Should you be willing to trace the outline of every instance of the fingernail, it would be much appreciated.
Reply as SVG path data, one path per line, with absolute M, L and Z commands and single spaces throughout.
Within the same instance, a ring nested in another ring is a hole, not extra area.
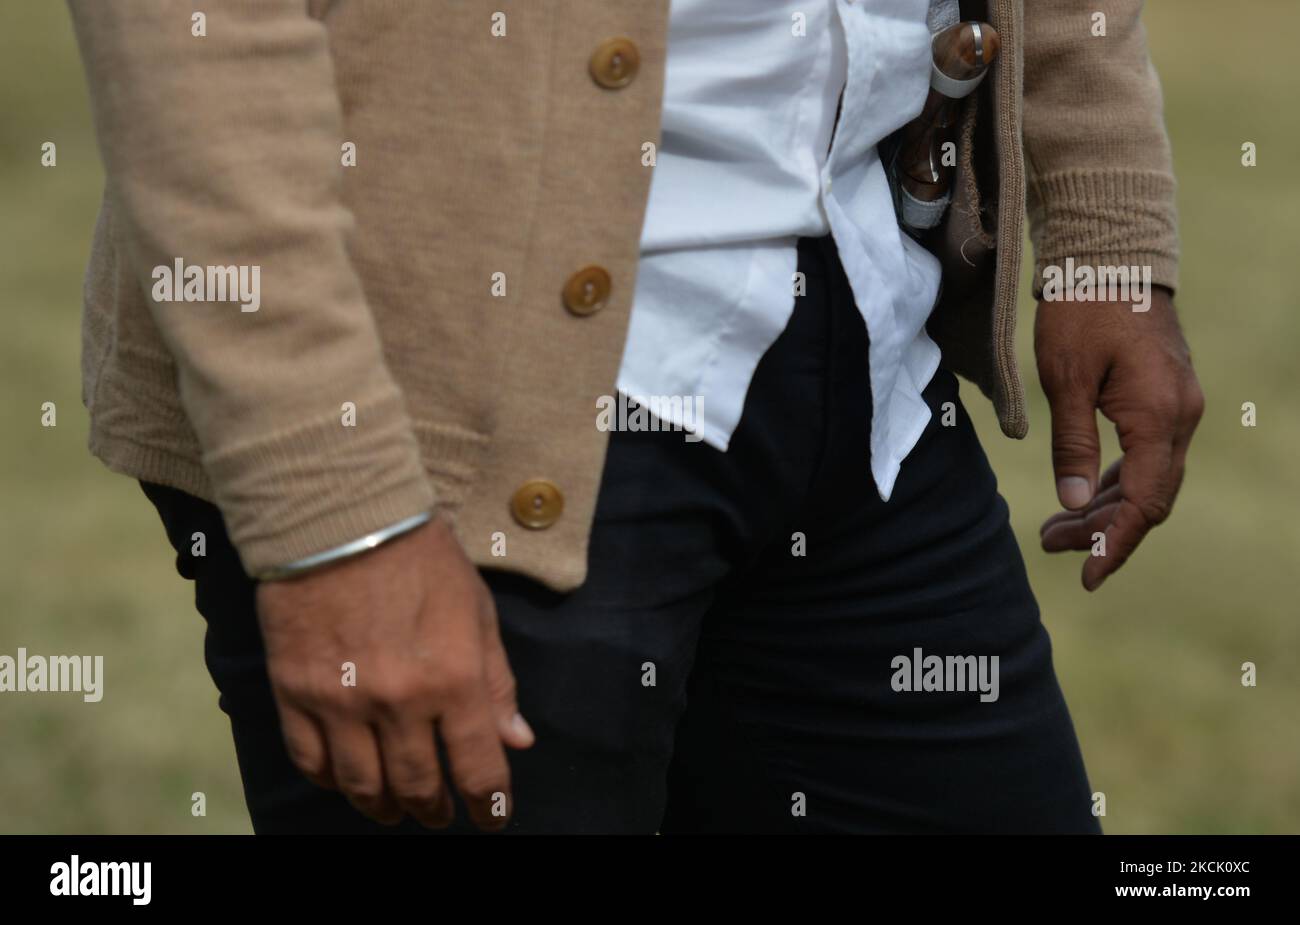
M 535 736 L 529 725 L 520 713 L 516 712 L 512 718 L 511 725 L 514 732 L 521 738 L 526 740 L 530 743 L 535 740 Z
M 1075 476 L 1061 478 L 1057 480 L 1058 499 L 1065 508 L 1072 510 L 1076 510 L 1085 506 L 1091 499 L 1092 494 L 1089 482 L 1084 478 Z

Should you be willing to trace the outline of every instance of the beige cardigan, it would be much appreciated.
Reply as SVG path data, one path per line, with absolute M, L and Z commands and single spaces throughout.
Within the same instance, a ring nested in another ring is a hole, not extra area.
M 474 561 L 527 574 L 563 591 L 580 585 L 608 436 L 595 427 L 597 397 L 613 393 L 625 336 L 652 167 L 643 166 L 643 146 L 658 140 L 669 0 L 465 0 L 452 6 L 405 0 L 70 0 L 108 180 L 86 277 L 82 393 L 91 415 L 90 449 L 114 471 L 175 486 L 219 504 L 247 570 L 255 571 L 336 546 L 432 506 L 447 513 Z M 963 112 L 955 207 L 928 243 L 945 264 L 944 294 L 930 325 L 948 366 L 972 380 L 993 400 L 1005 433 L 1022 437 L 1028 424 L 1012 347 L 1026 197 L 1038 267 L 1070 257 L 1091 265 L 1151 265 L 1156 283 L 1176 286 L 1174 187 L 1158 82 L 1146 51 L 1138 0 L 986 0 L 963 2 L 964 17 L 988 20 L 1002 34 L 1002 59 Z M 230 301 L 155 301 L 153 269 L 179 260 L 190 266 L 260 266 L 261 306 L 253 313 Z M 573 274 L 592 265 L 607 270 L 612 288 L 594 312 L 573 304 Z M 1093 11 L 1106 14 L 1106 36 L 1093 36 Z M 206 12 L 206 36 L 193 35 L 195 9 Z M 340 163 L 344 142 L 355 144 L 355 167 Z

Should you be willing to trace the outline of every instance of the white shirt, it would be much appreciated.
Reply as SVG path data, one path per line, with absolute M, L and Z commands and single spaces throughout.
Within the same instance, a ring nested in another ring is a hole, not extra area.
M 930 37 L 924 0 L 671 0 L 662 128 L 641 243 L 641 260 L 618 388 L 630 396 L 701 396 L 702 419 L 694 427 L 710 445 L 725 451 L 741 416 L 750 380 L 761 357 L 784 329 L 794 308 L 797 237 L 832 234 L 870 338 L 869 358 L 873 408 L 870 467 L 881 497 L 888 500 L 902 461 L 915 445 L 931 415 L 920 394 L 933 376 L 941 355 L 923 328 L 937 296 L 940 274 L 937 260 L 899 229 L 876 144 L 920 112 L 930 84 Z M 844 98 L 837 128 L 834 118 L 842 87 Z

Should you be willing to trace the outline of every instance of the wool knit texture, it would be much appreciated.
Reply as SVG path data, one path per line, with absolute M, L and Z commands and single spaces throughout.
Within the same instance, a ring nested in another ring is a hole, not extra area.
M 597 398 L 614 393 L 637 271 L 638 245 L 651 176 L 646 146 L 658 142 L 667 34 L 668 0 L 470 0 L 450 5 L 401 0 L 69 0 L 86 73 L 107 181 L 85 283 L 82 369 L 92 451 L 117 472 L 179 488 L 219 505 L 246 569 L 252 573 L 336 546 L 432 507 L 448 518 L 474 562 L 526 574 L 560 591 L 581 585 L 607 438 L 596 426 Z M 979 0 L 961 3 L 963 18 L 989 21 L 1002 37 L 1001 60 L 961 112 L 958 174 L 950 216 L 925 242 L 945 265 L 945 290 L 930 325 L 948 366 L 971 379 L 994 401 L 1004 432 L 1021 437 L 1028 425 L 1012 347 L 1026 200 L 1039 282 L 1047 264 L 1151 265 L 1155 283 L 1176 286 L 1174 187 L 1157 79 L 1147 56 L 1138 0 Z M 261 306 L 249 313 L 232 301 L 161 301 L 153 298 L 154 268 L 185 265 L 260 267 Z M 515 490 L 540 477 L 563 492 L 563 514 L 547 529 L 526 529 L 510 513 Z M 590 61 L 600 44 L 619 35 L 636 43 L 640 65 L 630 84 L 610 89 L 593 80 Z M 587 316 L 567 311 L 560 296 L 571 274 L 592 264 L 608 270 L 613 286 L 606 306 Z M 206 36 L 192 35 L 194 12 L 205 13 Z M 1106 15 L 1106 36 L 1092 35 L 1094 12 Z M 345 142 L 355 146 L 355 167 L 342 164 Z

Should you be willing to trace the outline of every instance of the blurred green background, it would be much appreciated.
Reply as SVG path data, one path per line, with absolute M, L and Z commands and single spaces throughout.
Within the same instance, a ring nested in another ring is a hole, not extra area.
M 1020 350 L 1031 396 L 1031 435 L 1024 443 L 1001 439 L 986 402 L 964 389 L 997 470 L 1054 643 L 1058 670 L 1075 718 L 1094 787 L 1107 795 L 1106 829 L 1113 833 L 1300 833 L 1300 643 L 1296 599 L 1300 558 L 1300 420 L 1294 412 L 1300 309 L 1293 282 L 1300 228 L 1300 121 L 1295 118 L 1294 36 L 1300 33 L 1300 5 L 1291 0 L 1257 0 L 1229 8 L 1213 0 L 1151 0 L 1145 19 L 1162 79 L 1180 184 L 1184 264 L 1178 302 L 1208 401 L 1175 517 L 1150 537 L 1134 561 L 1093 597 L 1079 588 L 1079 558 L 1050 558 L 1037 548 L 1037 524 L 1056 508 L 1049 465 L 1047 409 L 1034 379 L 1031 302 L 1023 300 Z M 87 421 L 79 393 L 79 320 L 82 273 L 103 179 L 65 4 L 52 0 L 0 0 L 0 305 L 7 323 L 0 349 L 0 652 L 104 654 L 107 697 L 87 705 L 76 695 L 0 694 L 0 832 L 249 832 L 228 726 L 202 662 L 202 626 L 153 510 L 133 481 L 111 474 L 86 452 Z M 1258 427 L 1243 428 L 1240 408 L 1248 400 L 1258 406 Z M 40 167 L 40 146 L 57 143 L 58 167 Z M 40 406 L 56 402 L 58 427 L 40 427 Z M 1241 144 L 1257 143 L 1259 167 L 1241 166 Z M 1258 687 L 1242 687 L 1240 665 L 1257 663 Z M 191 793 L 207 795 L 207 817 L 191 816 Z

